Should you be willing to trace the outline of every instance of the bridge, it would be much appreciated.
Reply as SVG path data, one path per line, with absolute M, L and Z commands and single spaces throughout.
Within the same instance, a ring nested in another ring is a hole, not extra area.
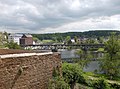
M 33 49 L 46 50 L 59 49 L 68 49 L 75 48 L 73 49 L 84 48 L 88 49 L 91 48 L 100 48 L 106 46 L 103 44 L 40 44 L 38 45 L 25 45 L 21 46 L 24 47 L 26 49 Z

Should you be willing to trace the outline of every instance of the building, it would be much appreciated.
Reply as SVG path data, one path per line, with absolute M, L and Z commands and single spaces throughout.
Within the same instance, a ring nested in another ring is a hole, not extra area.
M 19 46 L 20 44 L 20 40 L 19 42 L 20 38 L 24 35 L 22 34 L 16 33 L 12 33 L 8 35 L 8 42 L 11 42 L 12 41 L 18 44 Z
M 23 35 L 20 39 L 20 45 L 33 45 L 33 40 L 32 35 L 28 34 L 23 34 Z

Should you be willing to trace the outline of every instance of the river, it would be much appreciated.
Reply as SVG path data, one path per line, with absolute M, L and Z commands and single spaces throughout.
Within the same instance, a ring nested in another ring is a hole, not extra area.
M 75 49 L 69 50 L 64 49 L 62 50 L 58 50 L 61 54 L 61 59 L 64 61 L 71 62 L 73 60 L 71 59 L 78 58 L 80 57 L 74 53 L 77 51 Z M 94 72 L 95 70 L 99 70 L 99 62 L 97 61 L 92 61 L 87 65 L 89 66 L 84 67 L 83 70 L 85 72 Z

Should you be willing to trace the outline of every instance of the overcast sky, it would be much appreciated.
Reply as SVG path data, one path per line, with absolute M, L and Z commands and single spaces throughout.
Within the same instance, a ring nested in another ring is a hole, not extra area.
M 67 32 L 75 32 L 77 31 L 81 32 L 91 30 L 99 30 L 108 29 L 112 30 L 113 29 L 120 30 L 120 0 L 0 0 L 0 31 L 14 32 L 18 32 L 37 33 L 44 33 Z

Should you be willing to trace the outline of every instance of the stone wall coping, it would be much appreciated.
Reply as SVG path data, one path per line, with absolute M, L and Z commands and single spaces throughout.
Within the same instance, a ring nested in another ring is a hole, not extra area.
M 2 59 L 6 58 L 19 57 L 24 57 L 29 56 L 42 55 L 46 55 L 53 54 L 53 52 L 47 52 L 43 53 L 25 53 L 13 54 L 0 55 L 1 60 Z

